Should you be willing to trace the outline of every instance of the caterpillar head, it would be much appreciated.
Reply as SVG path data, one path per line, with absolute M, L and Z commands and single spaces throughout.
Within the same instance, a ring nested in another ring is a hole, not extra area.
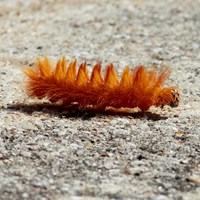
M 177 107 L 179 104 L 179 93 L 177 89 L 178 88 L 172 87 L 168 88 L 163 88 L 158 94 L 156 104 L 154 105 L 159 106 L 162 108 L 166 105 L 169 105 L 171 107 Z

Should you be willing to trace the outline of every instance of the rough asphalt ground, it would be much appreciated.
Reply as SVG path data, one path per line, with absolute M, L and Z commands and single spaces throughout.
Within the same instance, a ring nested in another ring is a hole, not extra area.
M 32 0 L 26 1 L 0 0 L 0 130 L 0 199 L 4 200 L 13 199 L 64 200 L 128 199 L 165 200 L 169 199 L 184 200 L 200 200 L 200 84 L 200 1 L 184 0 L 117 0 L 56 0 Z M 166 106 L 163 110 L 157 108 L 153 108 L 143 116 L 105 115 L 96 114 L 92 117 L 86 116 L 66 116 L 64 110 L 46 105 L 40 105 L 41 101 L 27 97 L 24 91 L 24 84 L 25 78 L 20 69 L 24 66 L 33 64 L 36 59 L 45 55 L 55 61 L 64 55 L 69 59 L 77 58 L 80 63 L 86 59 L 90 70 L 96 61 L 100 61 L 105 65 L 112 62 L 120 75 L 125 65 L 133 66 L 142 64 L 148 67 L 155 65 L 159 67 L 169 66 L 172 70 L 172 75 L 166 84 L 179 86 L 181 95 L 180 107 L 172 109 Z

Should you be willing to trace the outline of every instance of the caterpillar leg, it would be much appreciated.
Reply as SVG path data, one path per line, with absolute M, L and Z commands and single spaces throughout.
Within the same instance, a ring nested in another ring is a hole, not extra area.
M 96 111 L 93 110 L 93 108 L 88 106 L 89 107 L 82 107 L 77 103 L 72 103 L 69 105 L 64 106 L 65 110 L 61 113 L 68 117 L 76 117 L 74 118 L 81 117 L 83 119 L 90 119 L 92 117 L 96 116 Z

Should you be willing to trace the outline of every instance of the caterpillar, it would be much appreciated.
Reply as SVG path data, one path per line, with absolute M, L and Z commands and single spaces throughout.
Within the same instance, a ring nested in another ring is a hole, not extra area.
M 167 68 L 159 72 L 155 67 L 148 70 L 143 66 L 138 66 L 131 70 L 127 65 L 124 69 L 120 80 L 112 63 L 106 67 L 104 76 L 102 76 L 101 63 L 96 63 L 93 68 L 90 77 L 87 69 L 86 62 L 81 63 L 77 71 L 76 68 L 78 60 L 72 60 L 68 65 L 65 56 L 59 60 L 54 68 L 48 58 L 44 57 L 36 62 L 35 67 L 25 67 L 22 69 L 27 77 L 26 88 L 27 94 L 31 97 L 35 97 L 39 99 L 46 98 L 52 103 L 59 103 L 63 106 L 69 106 L 75 102 L 78 106 L 79 111 L 90 107 L 95 111 L 105 111 L 106 107 L 111 107 L 115 109 L 124 108 L 138 108 L 143 112 L 148 110 L 152 106 L 161 107 L 168 105 L 171 107 L 176 107 L 179 103 L 179 93 L 177 87 L 164 87 L 163 84 L 170 74 L 170 70 Z

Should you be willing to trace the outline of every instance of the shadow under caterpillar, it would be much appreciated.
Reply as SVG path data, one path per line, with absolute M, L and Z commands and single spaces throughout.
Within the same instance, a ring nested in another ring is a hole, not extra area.
M 165 80 L 169 77 L 170 71 L 169 69 L 165 69 L 160 72 L 158 72 L 155 67 L 148 70 L 143 66 L 136 66 L 131 73 L 129 67 L 125 67 L 120 80 L 118 79 L 116 71 L 112 63 L 106 67 L 104 76 L 101 75 L 101 64 L 97 63 L 93 68 L 91 75 L 89 76 L 86 65 L 86 62 L 80 64 L 78 71 L 76 70 L 77 62 L 76 60 L 71 61 L 68 66 L 65 57 L 57 61 L 55 69 L 52 65 L 47 57 L 43 59 L 37 61 L 35 67 L 27 67 L 23 68 L 23 71 L 28 77 L 26 88 L 27 93 L 31 97 L 35 97 L 39 99 L 46 98 L 52 103 L 59 103 L 66 107 L 74 104 L 79 110 L 83 110 L 89 107 L 96 112 L 103 112 L 107 107 L 111 107 L 115 109 L 122 108 L 138 108 L 143 112 L 147 110 L 152 106 L 162 107 L 166 105 L 173 107 L 179 106 L 179 93 L 177 87 L 163 87 Z

